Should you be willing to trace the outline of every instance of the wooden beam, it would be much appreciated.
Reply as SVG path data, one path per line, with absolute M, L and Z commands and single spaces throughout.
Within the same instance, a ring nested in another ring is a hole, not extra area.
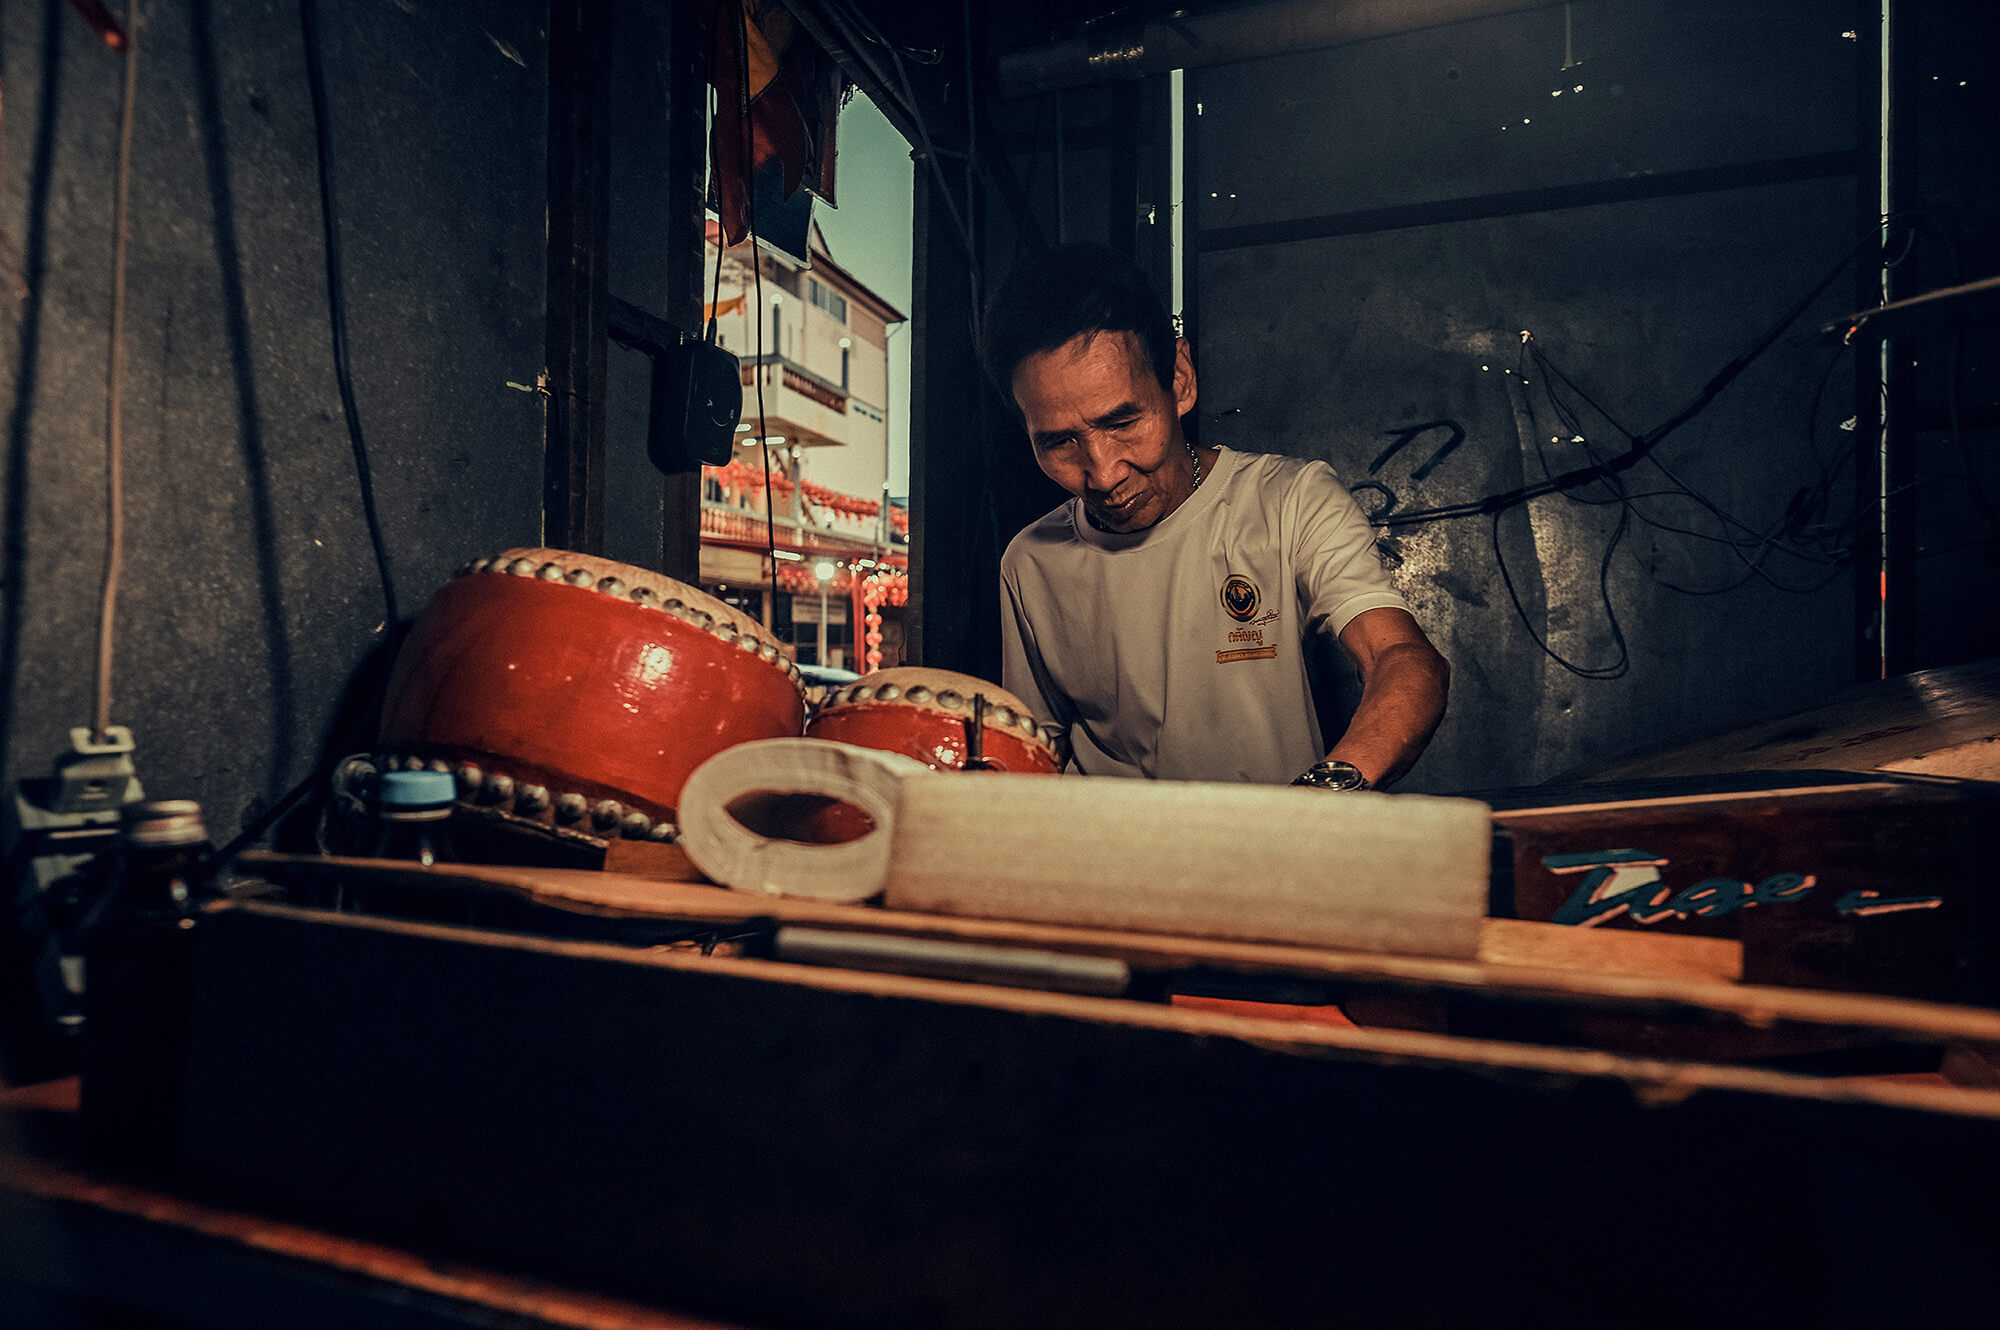
M 1357 1324 L 1480 1324 L 1504 1286 L 1509 1321 L 1546 1327 L 1602 1326 L 1607 1305 L 1648 1327 L 1737 1320 L 1841 1322 L 1831 1303 L 1939 1320 L 1989 1283 L 1984 1255 L 1999 1238 L 2000 1093 L 1847 1081 L 1429 1035 L 1248 1019 L 1145 1003 L 521 937 L 259 906 L 213 912 L 200 923 L 186 1177 L 209 1192 L 447 1256 L 748 1323 L 1088 1327 L 1320 1323 L 1332 1307 Z M 1711 1262 L 1657 1255 L 1724 1216 L 1755 1243 L 1719 1278 Z M 1577 1243 L 1621 1233 L 1655 1257 L 1609 1270 Z
M 549 59 L 547 342 L 548 403 L 543 494 L 543 545 L 601 554 L 604 540 L 605 393 L 607 372 L 607 257 L 609 222 L 610 98 L 610 0 L 578 0 L 550 8 Z

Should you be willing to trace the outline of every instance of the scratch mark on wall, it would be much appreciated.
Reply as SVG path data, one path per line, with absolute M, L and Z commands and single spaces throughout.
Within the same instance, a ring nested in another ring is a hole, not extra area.
M 519 52 L 508 43 L 486 31 L 485 34 L 500 53 L 520 67 L 526 69 L 526 62 Z

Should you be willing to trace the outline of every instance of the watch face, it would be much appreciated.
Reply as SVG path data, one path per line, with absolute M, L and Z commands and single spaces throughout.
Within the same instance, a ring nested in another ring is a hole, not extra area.
M 1322 762 L 1316 764 L 1295 782 L 1322 789 L 1335 790 L 1366 789 L 1368 784 L 1364 775 L 1352 765 L 1344 762 Z

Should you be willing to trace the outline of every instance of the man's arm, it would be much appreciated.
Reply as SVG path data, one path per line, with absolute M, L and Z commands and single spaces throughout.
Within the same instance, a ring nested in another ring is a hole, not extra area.
M 1341 632 L 1338 638 L 1357 664 L 1362 682 L 1362 696 L 1348 728 L 1327 759 L 1350 763 L 1366 776 L 1372 788 L 1383 789 L 1406 772 L 1427 746 L 1445 711 L 1450 668 L 1407 610 L 1380 607 L 1359 613 Z
M 1034 638 L 1033 627 L 1020 601 L 1016 587 L 1003 566 L 1001 590 L 1002 687 L 1035 708 L 1040 720 L 1066 730 L 1072 719 L 1070 707 L 1049 679 Z

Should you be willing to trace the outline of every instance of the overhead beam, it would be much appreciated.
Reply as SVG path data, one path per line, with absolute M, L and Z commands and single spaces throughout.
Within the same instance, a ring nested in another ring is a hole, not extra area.
M 1553 7 L 1553 0 L 1350 0 L 1339 4 L 1320 0 L 1273 0 L 1206 13 L 1162 18 L 1000 56 L 997 74 L 1002 96 L 1009 99 L 1186 69 L 1203 68 L 1295 52 L 1327 48 L 1503 14 Z

